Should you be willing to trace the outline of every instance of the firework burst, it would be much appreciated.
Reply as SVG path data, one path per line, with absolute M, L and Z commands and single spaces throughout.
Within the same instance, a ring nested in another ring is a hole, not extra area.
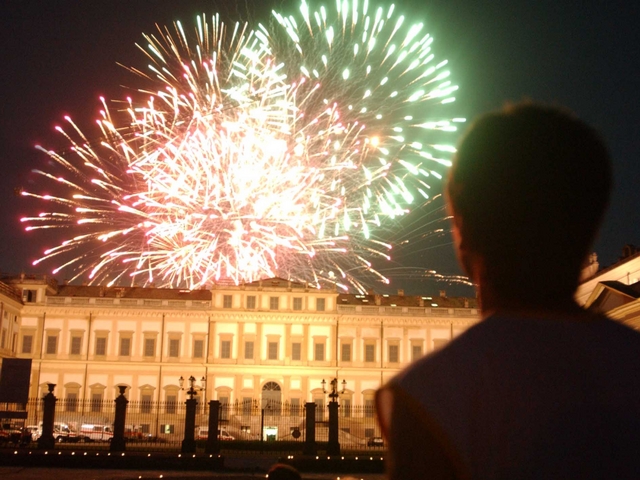
M 179 23 L 144 37 L 148 45 L 142 49 L 151 61 L 148 71 L 131 70 L 160 86 L 157 90 L 143 89 L 151 97 L 145 105 L 129 100 L 125 121 L 115 121 L 105 101 L 98 124 L 102 133 L 101 142 L 90 142 L 68 117 L 69 130 L 58 129 L 70 140 L 72 153 L 45 152 L 70 173 L 64 177 L 37 170 L 65 193 L 56 196 L 22 192 L 49 202 L 54 208 L 23 220 L 29 229 L 68 228 L 74 235 L 46 252 L 36 263 L 53 258 L 59 259 L 54 274 L 65 268 L 96 283 L 135 282 L 194 288 L 226 279 L 237 283 L 278 275 L 320 286 L 328 283 L 363 290 L 370 278 L 389 281 L 372 267 L 371 257 L 388 257 L 389 246 L 375 236 L 386 221 L 405 214 L 417 198 L 429 198 L 430 180 L 440 179 L 453 147 L 435 140 L 456 129 L 457 120 L 437 117 L 457 87 L 450 83 L 444 61 L 436 61 L 431 49 L 432 39 L 419 24 L 405 27 L 403 16 L 394 16 L 394 6 L 370 10 L 367 2 L 337 2 L 335 11 L 311 11 L 304 1 L 297 17 L 275 13 L 272 28 L 237 24 L 229 30 L 216 15 L 208 21 L 199 16 L 194 35 L 187 35 Z

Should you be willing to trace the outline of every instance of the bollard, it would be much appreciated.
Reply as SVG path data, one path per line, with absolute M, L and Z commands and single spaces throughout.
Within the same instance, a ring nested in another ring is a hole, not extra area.
M 116 406 L 115 408 L 114 431 L 113 437 L 111 441 L 109 450 L 113 452 L 122 452 L 126 450 L 125 439 L 124 434 L 125 428 L 126 414 L 128 401 L 124 395 L 127 386 L 118 386 L 120 394 L 114 401 Z
M 53 449 L 55 442 L 53 435 L 55 415 L 55 408 L 57 400 L 53 393 L 56 384 L 48 383 L 48 389 L 49 393 L 43 397 L 43 412 L 42 433 L 38 441 L 38 449 Z

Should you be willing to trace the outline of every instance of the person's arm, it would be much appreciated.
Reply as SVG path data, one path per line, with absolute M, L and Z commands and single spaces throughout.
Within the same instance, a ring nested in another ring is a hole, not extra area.
M 444 447 L 434 434 L 425 419 L 425 414 L 419 411 L 417 407 L 393 389 L 387 387 L 378 391 L 376 397 L 376 408 L 383 436 L 387 445 L 387 458 L 386 467 L 388 478 L 392 480 L 422 480 L 426 479 L 445 480 L 452 480 L 462 478 L 456 474 L 454 466 Z

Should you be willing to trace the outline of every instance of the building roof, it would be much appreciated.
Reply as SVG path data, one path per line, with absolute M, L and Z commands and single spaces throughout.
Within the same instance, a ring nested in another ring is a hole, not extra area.
M 598 283 L 586 302 L 585 307 L 590 311 L 596 313 L 606 313 L 617 308 L 635 301 L 640 297 L 640 282 L 631 285 L 627 285 L 617 281 L 604 281 Z
M 264 279 L 243 283 L 244 286 L 267 287 L 280 288 L 284 287 L 291 288 L 309 288 L 306 284 L 299 282 L 289 280 L 278 277 L 274 277 L 270 278 Z
M 407 307 L 423 307 L 446 308 L 477 308 L 478 304 L 476 298 L 456 297 L 406 296 L 404 295 L 385 295 L 369 294 L 365 295 L 351 294 L 338 294 L 337 305 L 371 305 Z

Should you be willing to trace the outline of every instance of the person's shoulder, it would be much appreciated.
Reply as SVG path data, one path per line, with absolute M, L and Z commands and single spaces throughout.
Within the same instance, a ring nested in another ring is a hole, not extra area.
M 470 366 L 476 363 L 476 357 L 481 354 L 481 349 L 490 342 L 499 327 L 491 317 L 479 322 L 448 342 L 448 344 L 437 350 L 429 353 L 406 368 L 394 378 L 393 382 L 399 385 L 405 385 L 421 383 L 436 375 L 446 375 L 453 370 L 459 370 L 463 364 Z

